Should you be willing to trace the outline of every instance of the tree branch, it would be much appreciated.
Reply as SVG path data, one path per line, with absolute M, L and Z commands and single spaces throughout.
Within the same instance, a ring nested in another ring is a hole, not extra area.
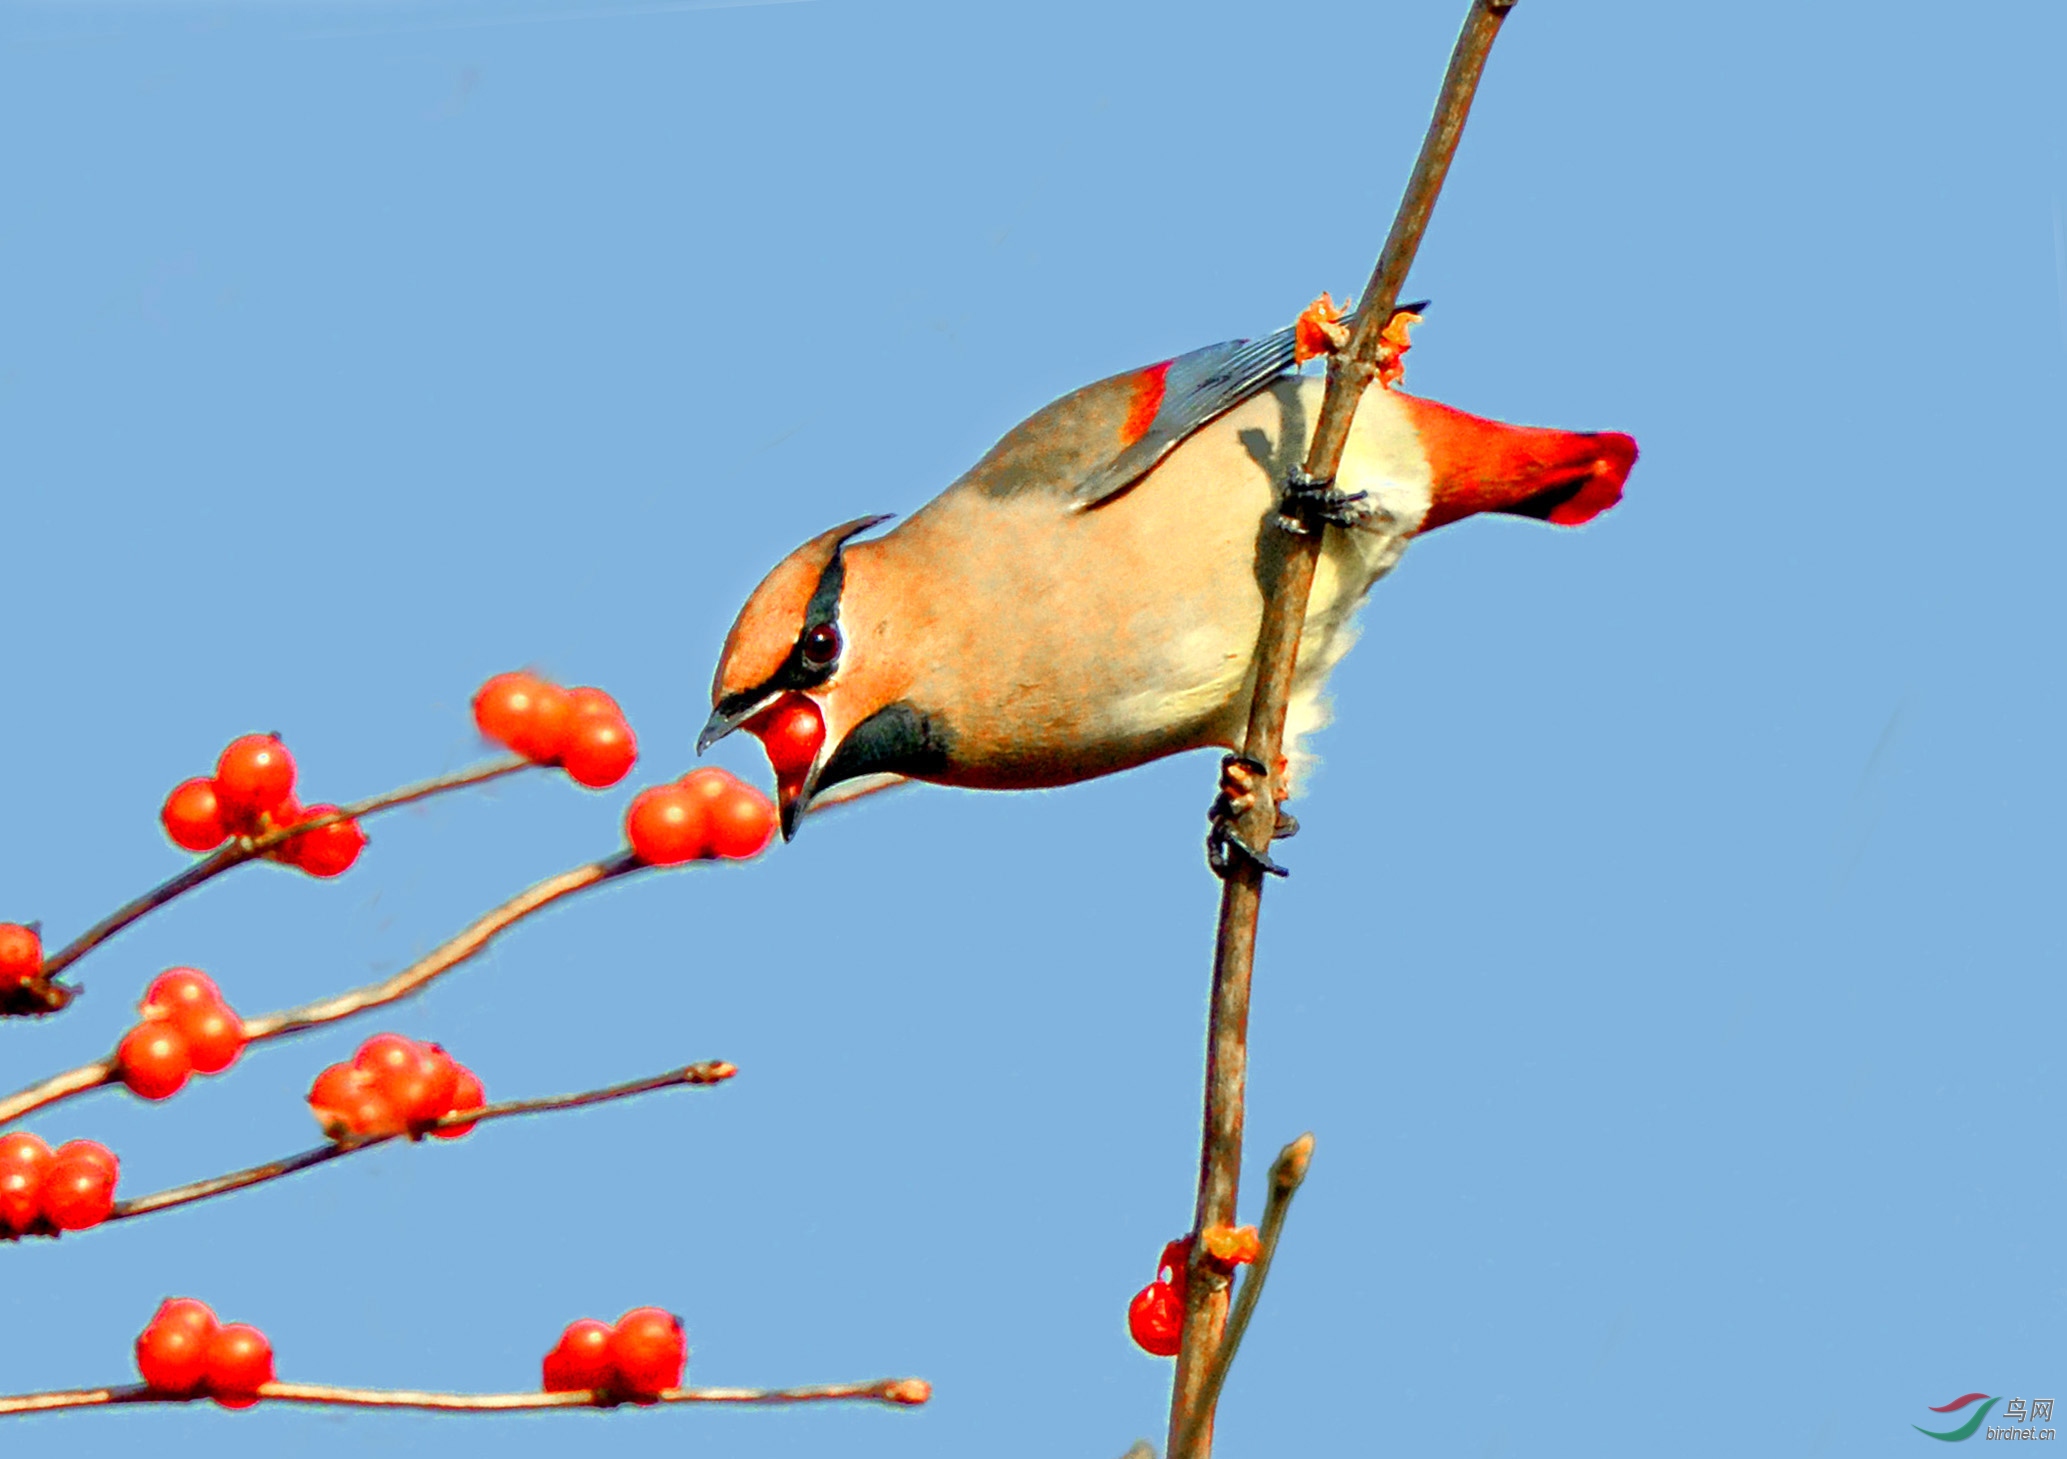
M 638 869 L 644 864 L 626 850 L 610 858 L 578 867 L 539 883 L 476 920 L 463 931 L 389 979 L 325 1000 L 244 1021 L 247 1045 L 299 1032 L 397 1001 L 479 953 L 501 931 L 559 899 Z M 95 1063 L 62 1073 L 0 1101 L 0 1126 L 59 1101 L 121 1080 L 113 1054 Z
M 1258 1253 L 1236 1295 L 1223 1340 L 1214 1351 L 1200 1386 L 1200 1397 L 1171 1452 L 1184 1453 L 1198 1439 L 1198 1430 L 1213 1411 L 1262 1293 L 1293 1197 L 1302 1184 L 1310 1164 L 1314 1143 L 1312 1134 L 1304 1134 L 1281 1151 L 1270 1172 L 1271 1185 L 1260 1230 Z
M 484 783 L 528 768 L 533 762 L 517 757 L 501 759 L 401 788 L 256 837 L 236 837 L 146 893 L 121 906 L 46 959 L 36 977 L 24 984 L 23 998 L 39 1005 L 37 1011 L 45 1013 L 62 1010 L 78 995 L 79 987 L 57 981 L 58 975 L 89 952 L 150 913 L 233 868 L 260 857 L 302 834 L 345 820 L 363 818 L 453 790 Z
M 258 1398 L 270 1402 L 356 1408 L 400 1408 L 453 1413 L 644 1407 L 652 1405 L 628 1403 L 591 1391 L 467 1394 L 404 1390 L 362 1389 L 313 1384 L 270 1382 L 257 1389 Z M 904 1407 L 920 1406 L 931 1399 L 931 1386 L 923 1379 L 907 1378 L 774 1389 L 723 1387 L 674 1388 L 657 1395 L 653 1404 L 720 1404 L 774 1406 L 821 1402 L 870 1401 Z M 0 1416 L 58 1410 L 136 1404 L 179 1404 L 205 1401 L 198 1397 L 164 1395 L 137 1384 L 123 1386 L 0 1397 Z
M 569 1110 L 671 1088 L 711 1086 L 736 1076 L 736 1066 L 724 1061 L 707 1061 L 644 1079 L 575 1094 L 506 1102 L 451 1113 L 424 1126 L 416 1135 L 383 1135 L 336 1140 L 303 1152 L 242 1170 L 168 1189 L 133 1199 L 116 1202 L 103 1225 L 189 1204 L 292 1175 L 398 1139 L 414 1139 L 443 1128 L 513 1117 Z
M 1451 58 L 1432 120 L 1388 238 L 1361 298 L 1351 343 L 1330 362 L 1326 393 L 1302 471 L 1308 482 L 1333 482 L 1356 408 L 1376 372 L 1383 327 L 1389 323 L 1454 154 L 1490 47 L 1515 0 L 1473 0 Z M 1217 933 L 1208 1048 L 1201 1162 L 1193 1231 L 1234 1223 L 1245 1108 L 1248 1011 L 1263 874 L 1259 864 L 1235 857 L 1224 882 Z M 1275 825 L 1279 759 L 1301 633 L 1323 535 L 1319 522 L 1283 534 L 1283 565 L 1263 613 L 1256 653 L 1256 683 L 1242 753 L 1270 769 L 1270 794 L 1258 795 L 1235 829 L 1244 842 L 1260 852 L 1269 846 Z M 1195 1241 L 1171 1403 L 1169 1459 L 1206 1459 L 1212 1448 L 1212 1408 L 1203 1401 L 1205 1381 L 1226 1320 L 1229 1278 L 1203 1259 L 1203 1244 Z

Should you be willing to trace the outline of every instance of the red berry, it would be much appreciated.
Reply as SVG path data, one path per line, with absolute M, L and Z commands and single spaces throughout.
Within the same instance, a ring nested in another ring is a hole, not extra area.
M 24 1233 L 41 1214 L 40 1194 L 43 1179 L 52 1158 L 48 1145 L 35 1135 L 25 1132 L 13 1132 L 0 1136 L 0 1232 Z
M 217 1316 L 207 1304 L 193 1298 L 169 1298 L 164 1300 L 152 1319 L 152 1325 L 177 1326 L 213 1334 L 220 1325 Z
M 408 1123 L 382 1086 L 380 1073 L 347 1064 L 336 1064 L 324 1069 L 313 1084 L 307 1099 L 318 1122 L 331 1139 L 406 1133 Z
M 603 788 L 617 783 L 627 774 L 637 758 L 636 739 L 623 718 L 596 712 L 576 717 L 568 730 L 561 760 L 570 778 L 587 788 Z
M 613 1330 L 609 1325 L 594 1319 L 580 1319 L 568 1325 L 555 1347 L 543 1359 L 542 1387 L 548 1392 L 557 1392 L 605 1389 L 612 1387 L 614 1372 L 610 1351 Z
M 295 766 L 291 756 L 279 739 L 269 735 L 246 735 L 231 742 L 220 755 L 214 784 L 215 792 L 225 823 L 234 824 L 278 809 L 291 795 L 295 778 Z
M 1136 1344 L 1149 1354 L 1165 1357 L 1175 1356 L 1179 1350 L 1183 1317 L 1183 1305 L 1174 1288 L 1168 1283 L 1158 1280 L 1137 1294 L 1128 1307 L 1129 1330 Z
M 408 1122 L 384 1091 L 370 1084 L 360 1090 L 341 1112 L 349 1134 L 362 1137 L 394 1136 L 407 1133 Z
M 355 819 L 345 819 L 307 831 L 285 842 L 281 848 L 282 858 L 311 875 L 321 878 L 335 877 L 352 867 L 368 840 Z M 309 820 L 335 813 L 340 807 L 324 804 L 309 807 L 298 819 Z
M 457 1086 L 458 1065 L 436 1044 L 412 1044 L 407 1060 L 399 1062 L 384 1061 L 373 1071 L 374 1086 L 386 1097 L 398 1115 L 411 1126 L 426 1124 L 450 1111 Z
M 713 854 L 724 859 L 747 859 L 757 855 L 769 844 L 777 829 L 777 813 L 774 805 L 763 793 L 742 783 L 735 782 L 724 795 L 711 803 L 709 839 Z
M 598 715 L 623 721 L 625 718 L 616 700 L 606 692 L 598 688 L 583 686 L 567 690 L 571 712 L 577 719 L 589 715 Z
M 703 766 L 686 773 L 676 783 L 700 805 L 707 808 L 713 806 L 730 792 L 732 788 L 742 783 L 728 771 L 716 766 Z
M 147 988 L 137 1010 L 146 1018 L 172 1015 L 182 1009 L 224 1004 L 218 985 L 203 972 L 190 968 L 171 968 L 160 974 Z
M 82 1140 L 72 1140 L 60 1145 L 53 1153 L 52 1159 L 73 1159 L 87 1162 L 104 1171 L 110 1183 L 116 1178 L 119 1170 L 119 1159 L 108 1147 L 96 1141 Z
M 206 1378 L 209 1347 L 220 1326 L 212 1311 L 204 1304 L 189 1298 L 166 1299 L 136 1341 L 136 1363 L 145 1384 L 155 1392 L 172 1395 L 187 1395 L 197 1392 Z
M 414 1060 L 417 1048 L 416 1041 L 396 1033 L 378 1033 L 367 1038 L 355 1053 L 352 1062 L 354 1067 L 376 1076 L 386 1071 L 407 1069 Z
M 616 1378 L 615 1389 L 625 1397 L 650 1400 L 681 1382 L 688 1353 L 681 1323 L 677 1316 L 658 1308 L 644 1307 L 630 1310 L 619 1319 L 609 1342 L 609 1354 Z
M 512 743 L 513 749 L 538 763 L 553 763 L 562 754 L 567 733 L 575 718 L 571 703 L 565 691 L 556 685 L 542 681 L 534 694 L 531 712 L 527 722 Z
M 210 851 L 221 844 L 229 834 L 223 815 L 214 781 L 208 778 L 194 778 L 181 783 L 168 796 L 161 811 L 161 821 L 170 839 L 181 848 L 197 853 Z
M 0 1235 L 21 1235 L 28 1231 L 41 1214 L 42 1170 L 17 1166 L 0 1169 Z
M 708 853 L 709 817 L 708 804 L 682 785 L 663 785 L 646 789 L 633 798 L 626 815 L 626 837 L 638 858 L 650 865 L 674 865 L 695 859 Z
M 95 1142 L 73 1141 L 55 1151 L 44 1174 L 40 1196 L 41 1215 L 61 1231 L 83 1230 L 102 1223 L 111 1212 L 119 1165 L 111 1151 Z
M 566 691 L 536 676 L 524 672 L 495 675 L 482 686 L 474 698 L 475 720 L 482 733 L 537 763 L 550 763 L 559 759 L 567 731 L 573 719 L 573 706 Z
M 0 991 L 16 987 L 39 973 L 43 964 L 40 937 L 36 930 L 18 924 L 0 923 Z
M 824 721 L 816 703 L 801 694 L 788 693 L 769 708 L 745 723 L 745 728 L 761 740 L 780 784 L 799 785 L 816 760 L 825 739 Z
M 13 1131 L 0 1136 L 0 1170 L 16 1164 L 29 1165 L 39 1165 L 48 1158 L 50 1151 L 46 1143 L 35 1135 L 25 1131 Z
M 274 1378 L 272 1346 L 261 1331 L 247 1324 L 230 1324 L 220 1327 L 210 1338 L 206 1348 L 204 1380 L 207 1390 L 218 1403 L 227 1408 L 249 1408 L 258 1401 L 257 1389 Z
M 218 1001 L 214 1004 L 182 1007 L 170 1015 L 169 1020 L 185 1039 L 190 1063 L 194 1072 L 205 1075 L 217 1073 L 230 1066 L 242 1052 L 246 1039 L 241 1019 L 225 1004 Z
M 347 1112 L 372 1084 L 371 1076 L 348 1063 L 338 1063 L 327 1067 L 316 1077 L 307 1096 L 313 1115 L 326 1134 L 334 1138 L 351 1133 Z
M 454 1093 L 447 1114 L 483 1107 L 486 1103 L 484 1087 L 478 1076 L 464 1066 L 458 1066 Z M 470 1133 L 478 1122 L 470 1121 L 435 1129 L 431 1132 L 434 1137 L 444 1139 L 455 1139 Z
M 482 736 L 507 745 L 531 713 L 534 692 L 542 681 L 530 673 L 520 671 L 493 675 L 478 688 L 471 704 L 476 724 Z
M 151 1018 L 131 1029 L 118 1046 L 116 1057 L 122 1080 L 132 1092 L 147 1100 L 161 1100 L 177 1092 L 187 1081 L 193 1066 L 184 1035 L 168 1020 Z

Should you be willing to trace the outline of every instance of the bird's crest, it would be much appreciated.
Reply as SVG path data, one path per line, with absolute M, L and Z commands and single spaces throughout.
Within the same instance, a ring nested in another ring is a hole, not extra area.
M 743 606 L 723 646 L 712 688 L 713 704 L 722 704 L 772 685 L 788 664 L 807 625 L 835 616 L 840 588 L 839 556 L 846 540 L 888 518 L 878 515 L 853 520 L 815 536 L 783 559 L 759 584 Z

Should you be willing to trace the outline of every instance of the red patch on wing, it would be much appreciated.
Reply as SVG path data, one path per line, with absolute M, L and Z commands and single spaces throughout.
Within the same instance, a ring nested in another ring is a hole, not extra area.
M 1528 516 L 1563 526 L 1580 525 L 1617 504 L 1638 450 L 1632 438 L 1620 433 L 1583 433 L 1502 424 L 1402 393 L 1398 395 L 1421 441 L 1431 469 L 1431 505 L 1419 530 L 1425 532 L 1483 511 Z
M 1140 371 L 1133 378 L 1131 399 L 1127 415 L 1121 427 L 1121 446 L 1132 445 L 1146 434 L 1158 413 L 1165 395 L 1167 374 L 1172 362 L 1166 361 Z

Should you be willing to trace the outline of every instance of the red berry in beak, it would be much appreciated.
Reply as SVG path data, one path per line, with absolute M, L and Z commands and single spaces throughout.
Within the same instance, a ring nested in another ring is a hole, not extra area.
M 825 737 L 824 721 L 816 704 L 808 697 L 793 693 L 785 695 L 767 710 L 746 723 L 744 727 L 762 741 L 780 785 L 786 790 L 801 786 L 815 763 Z

